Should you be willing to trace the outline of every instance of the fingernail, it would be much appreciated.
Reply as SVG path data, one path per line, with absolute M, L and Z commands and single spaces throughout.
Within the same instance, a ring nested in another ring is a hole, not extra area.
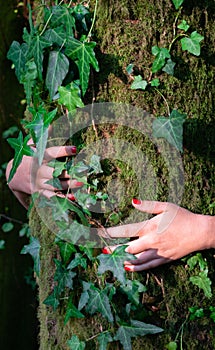
M 74 201 L 75 201 L 75 196 L 72 194 L 68 194 L 67 197 L 69 200 Z
M 139 199 L 133 198 L 132 201 L 134 205 L 140 205 L 141 203 L 141 201 Z
M 124 269 L 126 271 L 131 271 L 130 267 L 125 266 Z
M 103 254 L 109 254 L 109 252 L 107 248 L 103 248 L 102 251 Z
M 76 153 L 77 149 L 76 146 L 71 146 L 71 148 L 70 148 L 72 153 Z
M 85 184 L 82 182 L 76 182 L 76 184 L 74 185 L 79 186 L 83 186 Z

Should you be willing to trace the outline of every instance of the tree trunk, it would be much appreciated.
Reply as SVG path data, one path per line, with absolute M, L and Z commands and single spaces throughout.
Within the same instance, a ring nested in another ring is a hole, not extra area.
M 185 1 L 182 12 L 183 16 L 192 27 L 205 37 L 200 58 L 181 51 L 180 46 L 176 43 L 173 50 L 173 57 L 177 65 L 175 77 L 171 76 L 162 77 L 162 93 L 169 104 L 171 110 L 178 109 L 188 116 L 184 125 L 184 152 L 182 158 L 185 176 L 184 191 L 181 205 L 195 212 L 209 214 L 213 214 L 212 210 L 208 205 L 214 201 L 214 182 L 215 178 L 214 167 L 214 45 L 215 40 L 214 13 L 215 9 L 214 1 Z M 148 79 L 152 61 L 151 47 L 155 45 L 166 48 L 173 38 L 173 25 L 176 11 L 171 1 L 125 0 L 121 1 L 101 0 L 99 3 L 96 23 L 95 38 L 98 43 L 98 55 L 100 66 L 100 73 L 94 75 L 94 81 L 86 99 L 86 103 L 90 103 L 95 96 L 96 102 L 110 102 L 129 104 L 143 109 L 157 116 L 166 114 L 166 106 L 161 96 L 155 91 L 135 91 L 130 88 L 131 82 L 126 71 L 126 65 L 134 63 L 136 71 Z M 146 274 L 141 272 L 135 277 L 147 280 L 148 288 L 142 301 L 150 314 L 150 323 L 154 323 L 164 328 L 164 332 L 159 335 L 140 337 L 133 341 L 132 348 L 136 350 L 143 349 L 164 349 L 166 344 L 176 338 L 179 333 L 183 338 L 184 349 L 213 349 L 215 345 L 212 321 L 208 318 L 197 319 L 182 326 L 189 313 L 188 308 L 192 306 L 207 308 L 215 302 L 214 296 L 209 301 L 200 290 L 189 282 L 190 271 L 182 260 L 150 271 Z M 63 303 L 55 312 L 42 303 L 53 289 L 53 279 L 55 268 L 53 261 L 58 255 L 54 241 L 54 234 L 48 230 L 33 210 L 31 216 L 30 223 L 33 235 L 39 239 L 41 246 L 41 272 L 38 280 L 39 290 L 39 307 L 38 316 L 40 324 L 40 350 L 59 350 L 68 349 L 67 341 L 74 333 L 81 339 L 85 340 L 100 332 L 103 322 L 99 316 L 81 320 L 71 320 L 64 326 L 65 307 Z M 210 277 L 214 272 L 214 260 L 212 254 L 210 251 L 202 253 L 208 260 Z M 92 340 L 88 342 L 87 349 L 97 349 L 97 344 Z M 158 164 L 154 158 L 156 173 L 162 166 L 162 162 Z M 122 346 L 115 342 L 109 349 L 116 349 Z M 165 192 L 159 194 L 159 199 L 166 200 Z M 163 182 L 167 181 L 168 174 L 164 172 Z M 118 134 L 122 138 L 122 133 L 119 129 Z M 180 334 L 180 327 L 184 329 Z M 123 137 L 129 137 L 129 133 Z

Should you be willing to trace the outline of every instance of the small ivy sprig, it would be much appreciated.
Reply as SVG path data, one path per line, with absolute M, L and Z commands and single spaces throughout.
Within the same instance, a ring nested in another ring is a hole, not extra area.
M 178 41 L 180 41 L 182 50 L 190 53 L 196 56 L 200 55 L 201 48 L 200 44 L 204 37 L 200 35 L 196 30 L 188 34 L 188 31 L 190 27 L 186 20 L 183 19 L 177 26 L 179 33 L 176 32 L 176 24 L 182 8 L 180 8 L 184 1 L 185 0 L 173 0 L 173 4 L 178 12 L 175 19 L 173 35 L 174 36 L 168 48 L 155 46 L 152 47 L 152 55 L 155 57 L 152 64 L 150 75 L 148 80 L 144 79 L 140 74 L 135 76 L 133 73 L 134 64 L 129 64 L 126 69 L 127 72 L 132 79 L 131 89 L 136 90 L 145 90 L 148 88 L 153 88 L 163 99 L 167 107 L 168 118 L 161 116 L 156 119 L 153 124 L 153 136 L 159 138 L 164 138 L 177 149 L 182 152 L 183 150 L 182 144 L 183 142 L 183 124 L 187 115 L 176 110 L 170 111 L 170 109 L 167 100 L 158 88 L 160 85 L 160 80 L 157 74 L 161 71 L 173 76 L 174 76 L 174 70 L 176 63 L 172 60 L 171 51 L 174 44 Z
M 24 87 L 26 98 L 27 110 L 32 116 L 32 121 L 25 124 L 30 136 L 23 137 L 21 130 L 17 139 L 9 139 L 9 143 L 15 151 L 13 166 L 9 178 L 10 182 L 22 160 L 23 155 L 28 155 L 32 156 L 34 153 L 28 144 L 29 137 L 33 138 L 34 143 L 36 147 L 39 164 L 41 164 L 46 146 L 49 125 L 57 118 L 57 111 L 63 109 L 68 112 L 73 112 L 76 108 L 84 106 L 82 99 L 86 92 L 88 86 L 90 70 L 91 65 L 97 72 L 99 68 L 98 64 L 94 51 L 96 43 L 90 40 L 92 27 L 92 16 L 87 6 L 80 4 L 71 7 L 71 2 L 68 4 L 61 4 L 48 7 L 43 6 L 43 13 L 40 23 L 33 24 L 31 8 L 29 6 L 29 15 L 30 31 L 24 28 L 23 35 L 23 44 L 13 41 L 8 52 L 7 56 L 13 63 L 16 75 L 19 81 Z

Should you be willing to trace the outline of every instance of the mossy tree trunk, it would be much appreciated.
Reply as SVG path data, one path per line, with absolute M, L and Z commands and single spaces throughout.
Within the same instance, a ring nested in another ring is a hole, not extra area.
M 168 101 L 171 109 L 178 109 L 183 112 L 187 113 L 188 118 L 184 126 L 184 147 L 183 162 L 185 174 L 184 196 L 182 202 L 183 206 L 193 211 L 208 214 L 213 214 L 208 205 L 214 201 L 214 183 L 215 179 L 214 166 L 214 88 L 214 47 L 215 37 L 214 16 L 215 6 L 213 1 L 185 1 L 182 12 L 184 18 L 190 23 L 192 28 L 205 37 L 200 58 L 180 51 L 180 47 L 176 44 L 173 50 L 174 61 L 177 63 L 176 76 L 162 77 L 163 88 L 162 93 Z M 148 78 L 152 59 L 151 49 L 153 45 L 165 47 L 172 41 L 173 25 L 176 12 L 171 0 L 154 1 L 142 0 L 135 1 L 131 0 L 116 1 L 110 0 L 100 0 L 98 8 L 95 34 L 98 45 L 98 56 L 100 63 L 100 73 L 94 75 L 94 84 L 93 88 L 97 103 L 109 101 L 134 105 L 156 115 L 166 114 L 166 107 L 160 95 L 152 91 L 139 92 L 131 90 L 126 68 L 129 63 L 134 63 L 137 70 Z M 174 340 L 188 313 L 188 308 L 192 306 L 207 307 L 215 304 L 215 299 L 208 300 L 200 290 L 189 282 L 189 271 L 183 262 L 177 262 L 156 269 L 147 273 L 148 290 L 142 301 L 151 316 L 151 320 L 165 329 L 163 334 L 143 337 L 133 341 L 133 349 L 163 349 L 170 340 Z M 53 233 L 49 232 L 33 211 L 30 221 L 32 232 L 40 241 L 41 247 L 41 272 L 38 280 L 39 292 L 40 350 L 57 350 L 68 349 L 67 341 L 74 333 L 82 339 L 87 339 L 100 331 L 100 317 L 70 321 L 64 326 L 64 305 L 60 306 L 55 312 L 43 304 L 44 299 L 49 295 L 53 288 L 53 278 L 55 270 L 53 259 L 58 256 Z M 184 349 L 211 349 L 215 348 L 214 325 L 207 317 L 187 323 L 184 327 L 183 337 Z M 214 272 L 214 261 L 212 253 L 208 251 L 203 253 L 208 261 L 211 279 Z M 92 99 L 92 90 L 87 94 L 86 103 L 90 103 Z M 89 342 L 89 349 L 96 349 L 95 343 Z M 116 349 L 121 347 L 115 343 L 110 349 Z M 146 275 L 139 273 L 140 278 Z

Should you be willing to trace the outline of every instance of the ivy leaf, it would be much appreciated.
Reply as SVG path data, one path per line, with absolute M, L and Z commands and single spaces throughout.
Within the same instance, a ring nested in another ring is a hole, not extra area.
M 172 0 L 174 5 L 177 11 L 178 8 L 179 10 L 179 7 L 183 4 L 184 0 Z
M 182 22 L 176 27 L 178 28 L 185 31 L 186 32 L 189 28 L 190 27 L 187 22 L 186 20 L 182 20 Z
M 127 73 L 130 75 L 133 73 L 134 64 L 129 64 L 126 68 Z
M 45 182 L 45 184 L 48 184 L 59 190 L 62 190 L 62 187 L 61 182 L 59 178 L 51 178 L 51 179 Z
M 151 86 L 158 87 L 160 84 L 160 82 L 158 78 L 156 78 L 151 81 Z
M 51 42 L 51 44 L 56 44 L 60 47 L 62 46 L 65 41 L 66 37 L 67 39 L 67 34 L 66 34 L 64 26 L 62 26 L 62 25 L 52 29 L 48 29 L 47 32 L 46 30 L 43 36 L 47 41 Z
M 73 29 L 75 29 L 75 20 L 73 16 L 72 17 L 72 12 L 70 8 L 66 6 L 62 5 L 60 6 L 53 6 L 49 8 L 51 9 L 46 9 L 45 14 L 45 20 L 48 21 L 50 17 L 50 19 L 49 23 L 52 28 L 55 28 L 60 26 L 63 25 L 65 33 L 67 34 L 67 38 L 69 36 L 73 36 Z
M 91 286 L 91 283 L 89 283 L 84 281 L 82 282 L 83 286 L 83 291 L 80 297 L 78 306 L 78 310 L 81 310 L 87 303 L 89 299 L 88 289 L 89 290 Z
M 131 339 L 132 337 L 143 336 L 147 334 L 154 334 L 159 333 L 163 331 L 164 330 L 154 325 L 148 324 L 135 320 L 131 320 L 131 325 L 128 324 L 120 326 L 114 338 L 114 340 L 119 340 L 123 346 L 123 350 L 132 350 L 131 343 Z
M 100 333 L 98 337 L 97 338 L 97 339 L 99 343 L 99 350 L 106 350 L 107 348 L 107 344 L 113 341 L 113 339 L 110 332 L 108 331 Z
M 0 240 L 0 250 L 3 250 L 5 247 L 5 241 L 4 240 Z
M 89 239 L 89 227 L 83 226 L 85 225 L 80 224 L 76 221 L 72 221 L 72 223 L 68 224 L 62 221 L 63 222 L 57 222 L 57 225 L 61 228 L 58 232 L 57 235 L 59 238 L 64 240 L 73 244 L 76 244 L 80 242 L 81 238 L 85 241 L 87 239 Z
M 169 342 L 166 346 L 165 344 L 165 347 L 166 349 L 169 350 L 177 350 L 177 343 L 174 341 Z
M 118 247 L 117 247 L 112 254 L 101 254 L 97 257 L 100 262 L 98 269 L 98 274 L 101 274 L 108 270 L 112 272 L 114 276 L 115 277 L 123 284 L 127 283 L 126 282 L 125 272 L 124 267 L 124 261 L 129 260 L 133 260 L 137 258 L 133 255 L 126 252 L 125 251 L 125 250 L 127 246 L 123 245 Z
M 24 43 L 21 46 L 17 41 L 13 41 L 7 54 L 7 58 L 11 60 L 13 63 L 15 67 L 15 72 L 18 79 L 20 82 L 21 76 L 25 70 L 26 58 L 26 54 L 28 50 L 28 45 Z
M 67 306 L 64 322 L 64 324 L 66 324 L 70 318 L 84 318 L 85 316 L 77 309 L 73 303 L 71 297 L 70 299 Z
M 30 135 L 26 136 L 23 141 L 23 135 L 21 131 L 20 130 L 18 137 L 16 138 L 8 138 L 7 140 L 10 145 L 15 151 L 12 168 L 9 175 L 8 181 L 9 183 L 12 179 L 16 171 L 22 160 L 22 157 L 25 155 L 29 156 L 33 156 L 34 152 L 33 151 L 27 144 L 30 138 Z
M 42 80 L 43 66 L 43 60 L 44 56 L 43 52 L 44 48 L 45 48 L 51 45 L 52 44 L 43 37 L 38 34 L 39 35 L 35 35 L 31 40 L 30 45 L 27 56 L 29 60 L 33 58 L 36 64 L 38 72 L 38 76 L 40 80 Z
M 79 338 L 75 335 L 73 336 L 72 337 L 68 342 L 67 342 L 71 350 L 84 350 L 85 348 L 85 343 L 79 340 Z
M 176 63 L 171 60 L 171 59 L 172 58 L 168 59 L 165 65 L 162 70 L 163 71 L 170 75 L 174 75 L 174 68 L 176 64 Z
M 32 93 L 32 89 L 35 85 L 36 83 L 37 73 L 37 69 L 36 65 L 34 61 L 28 61 L 25 66 L 25 74 L 24 72 L 21 76 L 21 82 L 24 86 L 24 88 L 26 96 L 27 104 L 30 105 Z
M 34 263 L 34 271 L 36 272 L 37 276 L 39 276 L 40 268 L 40 244 L 37 238 L 36 238 L 32 236 L 30 238 L 30 242 L 27 246 L 26 244 L 21 251 L 21 254 L 29 254 L 32 256 Z
M 190 37 L 186 37 L 181 39 L 182 50 L 186 51 L 186 50 L 192 54 L 198 56 L 200 55 L 200 51 L 201 47 L 200 46 L 200 42 L 205 38 L 195 31 L 191 33 Z
M 46 86 L 49 91 L 50 99 L 51 101 L 61 85 L 68 72 L 69 68 L 69 61 L 65 55 L 59 51 L 54 50 L 50 52 L 49 57 L 47 70 L 46 79 Z
M 90 66 L 91 64 L 98 73 L 99 70 L 98 62 L 95 56 L 94 49 L 94 48 L 96 44 L 95 42 L 83 42 L 83 43 L 79 41 L 74 38 L 70 38 L 67 43 L 67 47 L 65 52 L 71 59 L 75 61 L 77 65 L 79 70 L 80 82 L 82 90 L 83 95 L 84 95 L 87 89 L 88 85 L 90 70 Z
M 19 128 L 16 126 L 12 126 L 10 127 L 3 132 L 2 135 L 3 138 L 6 139 L 10 136 L 11 136 L 15 133 L 19 131 Z
M 70 271 L 63 266 L 62 262 L 56 259 L 54 259 L 54 261 L 56 265 L 57 268 L 54 277 L 54 281 L 57 281 L 58 283 L 58 287 L 57 285 L 58 290 L 58 294 L 59 293 L 63 292 L 66 287 L 70 289 L 73 289 L 73 279 L 76 275 L 77 274 L 71 271 Z
M 55 311 L 59 305 L 60 304 L 59 299 L 59 294 L 57 289 L 55 286 L 54 290 L 43 302 L 45 305 L 52 306 L 53 310 Z
M 128 279 L 125 286 L 121 286 L 121 290 L 128 296 L 128 298 L 133 304 L 138 305 L 139 305 L 139 301 L 140 293 L 146 291 L 146 287 L 137 280 L 130 280 Z
M 91 158 L 90 161 L 89 165 L 90 169 L 91 170 L 87 173 L 90 174 L 97 174 L 95 175 L 102 173 L 103 173 L 103 172 L 100 161 L 100 156 L 94 154 Z
M 146 80 L 143 80 L 141 75 L 137 75 L 139 76 L 135 76 L 133 83 L 131 85 L 131 89 L 136 90 L 136 89 L 140 89 L 145 90 L 147 86 L 147 84 L 148 84 Z
M 76 253 L 74 258 L 70 263 L 67 268 L 69 270 L 73 269 L 79 265 L 83 267 L 85 270 L 87 266 L 87 262 L 86 258 L 83 257 L 81 253 Z
M 62 260 L 65 265 L 71 257 L 74 252 L 76 252 L 76 249 L 73 244 L 68 242 L 56 239 L 57 240 L 55 240 L 60 249 L 60 254 Z
M 110 322 L 113 322 L 113 317 L 109 301 L 106 290 L 101 290 L 93 286 L 90 286 L 92 287 L 88 290 L 89 298 L 86 308 L 86 311 L 90 313 L 91 315 L 97 312 L 102 313 L 100 314 Z
M 36 155 L 38 158 L 39 165 L 41 165 L 44 157 L 44 154 L 46 147 L 48 136 L 48 130 L 49 126 L 54 119 L 56 115 L 57 111 L 57 108 L 50 112 L 47 112 L 43 106 L 39 106 L 38 110 L 34 110 L 33 108 L 29 108 L 29 111 L 34 115 L 34 119 L 26 124 L 25 127 L 30 130 L 31 134 L 36 145 L 37 151 Z
M 207 270 L 204 270 L 199 272 L 198 276 L 191 276 L 189 279 L 193 284 L 198 286 L 199 288 L 203 290 L 205 295 L 207 298 L 211 298 L 212 296 L 211 287 L 211 283 L 212 283 L 210 279 L 207 275 Z
M 58 101 L 61 104 L 67 107 L 68 111 L 70 112 L 74 111 L 77 107 L 80 108 L 84 106 L 84 105 L 80 97 L 80 90 L 78 86 L 73 82 L 69 84 L 66 87 L 60 86 L 58 90 L 59 92 L 60 97 Z
M 154 137 L 163 138 L 165 139 L 172 145 L 182 152 L 183 150 L 182 146 L 183 136 L 183 124 L 185 120 L 186 114 L 179 113 L 177 110 L 173 110 L 170 115 L 169 118 L 164 117 L 160 117 L 156 118 L 153 122 L 153 135 Z
M 4 233 L 10 232 L 14 227 L 14 226 L 12 222 L 6 222 L 8 223 L 4 223 L 1 228 Z
M 170 54 L 168 49 L 164 48 L 160 48 L 156 46 L 153 46 L 152 49 L 152 53 L 155 57 L 154 61 L 152 65 L 152 73 L 154 73 L 160 70 L 165 64 L 165 62 L 168 57 L 168 59 L 170 58 Z
M 64 170 L 66 169 L 66 165 L 67 163 L 66 161 L 64 162 L 59 161 L 54 159 L 54 160 L 49 161 L 47 165 L 54 168 L 53 177 L 57 177 L 56 178 L 61 175 Z

